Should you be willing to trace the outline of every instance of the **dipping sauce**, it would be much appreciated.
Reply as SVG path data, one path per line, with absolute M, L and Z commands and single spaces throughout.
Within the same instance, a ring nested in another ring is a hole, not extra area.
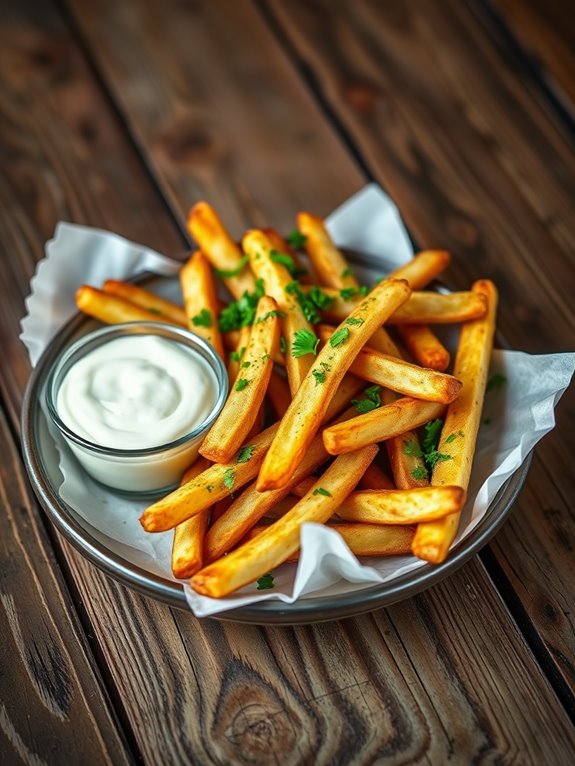
M 88 353 L 74 364 L 63 379 L 57 395 L 56 408 L 64 423 L 76 433 L 103 447 L 140 450 L 167 444 L 192 431 L 208 417 L 217 400 L 217 379 L 208 364 L 203 358 L 184 346 L 161 337 L 142 335 L 111 340 Z

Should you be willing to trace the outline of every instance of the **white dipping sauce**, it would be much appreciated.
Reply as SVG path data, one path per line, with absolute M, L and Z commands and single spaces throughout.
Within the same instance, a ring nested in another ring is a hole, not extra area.
M 213 409 L 218 395 L 216 378 L 208 363 L 199 355 L 179 343 L 151 335 L 135 335 L 114 339 L 96 348 L 77 361 L 66 374 L 58 391 L 56 407 L 61 420 L 77 434 L 103 447 L 125 450 L 137 450 L 156 447 L 169 443 L 191 432 L 207 418 Z

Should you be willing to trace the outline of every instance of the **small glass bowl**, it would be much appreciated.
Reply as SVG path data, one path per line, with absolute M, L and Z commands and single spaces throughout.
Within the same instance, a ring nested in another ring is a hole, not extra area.
M 111 488 L 132 494 L 143 495 L 159 494 L 173 489 L 179 482 L 184 472 L 196 459 L 201 442 L 219 414 L 226 400 L 228 389 L 227 372 L 221 359 L 209 343 L 199 336 L 186 329 L 157 322 L 134 322 L 108 326 L 86 335 L 67 348 L 55 363 L 47 379 L 45 396 L 49 416 L 82 466 L 94 479 Z M 213 373 L 216 390 L 215 404 L 206 418 L 190 432 L 168 443 L 138 450 L 110 448 L 90 441 L 72 430 L 59 416 L 56 406 L 59 389 L 68 371 L 77 361 L 96 348 L 115 339 L 136 335 L 153 335 L 181 344 L 203 358 Z

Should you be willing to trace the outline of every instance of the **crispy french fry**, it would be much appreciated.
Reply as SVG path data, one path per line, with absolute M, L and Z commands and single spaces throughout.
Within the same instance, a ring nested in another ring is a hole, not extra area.
M 173 574 L 176 578 L 183 579 L 190 577 L 204 565 L 203 550 L 205 533 L 209 519 L 210 511 L 207 509 L 178 525 L 175 529 L 171 557 L 171 565 Z M 182 478 L 182 483 L 192 480 L 210 466 L 210 462 L 200 456 L 187 470 Z
M 368 444 L 377 443 L 418 427 L 442 415 L 445 409 L 444 405 L 432 402 L 426 402 L 405 397 L 391 404 L 385 405 L 340 424 L 331 425 L 323 431 L 323 438 L 325 447 L 330 454 L 341 454 L 355 450 Z
M 427 250 L 419 253 L 411 260 L 389 273 L 387 278 L 406 279 L 413 290 L 420 290 L 424 288 L 448 266 L 450 259 L 450 255 L 447 251 L 439 250 Z
M 427 291 L 412 292 L 410 298 L 387 319 L 387 325 L 410 324 L 450 324 L 468 321 L 484 316 L 486 311 L 485 297 L 471 292 L 456 292 L 444 294 Z M 338 291 L 331 289 L 323 288 L 324 293 L 333 299 L 331 305 L 321 313 L 327 321 L 340 321 L 344 318 L 357 306 L 361 299 L 356 296 L 344 299 Z
M 395 342 L 383 327 L 377 329 L 368 340 L 367 344 L 370 348 L 393 357 L 401 357 L 401 354 Z
M 450 459 L 439 461 L 432 474 L 432 485 L 439 486 L 451 484 L 459 486 L 467 490 L 481 415 L 492 348 L 497 304 L 497 292 L 493 283 L 487 280 L 480 280 L 473 285 L 473 292 L 485 296 L 489 308 L 485 318 L 468 323 L 462 327 L 453 370 L 464 384 L 459 398 L 448 407 L 438 447 L 439 452 L 450 455 Z M 412 546 L 413 554 L 436 565 L 444 561 L 457 532 L 460 513 L 454 513 L 442 520 L 418 525 Z
M 337 510 L 338 517 L 351 522 L 382 524 L 412 524 L 439 519 L 461 510 L 465 501 L 466 491 L 457 486 L 445 486 L 437 487 L 432 486 L 405 490 L 363 490 L 352 493 L 340 506 Z
M 125 299 L 88 285 L 83 285 L 76 291 L 76 304 L 79 310 L 107 324 L 116 324 L 137 321 L 149 321 L 173 324 L 171 319 L 143 308 Z
M 196 251 L 183 266 L 180 272 L 180 284 L 184 301 L 189 329 L 202 337 L 211 344 L 221 358 L 225 360 L 223 343 L 218 325 L 219 303 L 212 271 L 208 261 L 201 251 Z
M 265 454 L 280 424 L 276 423 L 260 433 L 243 446 L 228 464 L 215 463 L 197 477 L 146 508 L 140 519 L 143 528 L 150 533 L 168 530 L 190 517 L 217 503 L 255 478 L 259 471 Z M 341 410 L 349 404 L 350 399 L 357 395 L 363 386 L 362 382 L 353 376 L 346 375 L 337 390 L 327 409 L 324 420 L 328 422 L 338 415 Z M 244 457 L 244 461 L 238 462 L 240 455 Z
M 453 376 L 433 370 L 422 368 L 397 358 L 382 354 L 366 346 L 360 350 L 355 359 L 350 366 L 350 370 L 356 375 L 364 379 L 410 397 L 446 404 L 454 400 L 458 395 L 462 384 Z M 333 328 L 326 325 L 318 325 L 318 333 L 322 341 L 328 342 L 333 335 Z
M 433 331 L 426 325 L 406 325 L 397 325 L 397 330 L 406 348 L 418 364 L 424 367 L 444 372 L 448 367 L 450 362 L 450 356 L 449 352 L 437 337 Z
M 289 385 L 293 397 L 314 362 L 314 354 L 295 355 L 293 346 L 297 333 L 312 333 L 312 327 L 305 317 L 295 295 L 288 293 L 287 286 L 294 281 L 286 266 L 273 260 L 276 253 L 269 238 L 260 230 L 249 230 L 242 240 L 243 249 L 250 259 L 251 268 L 256 277 L 263 280 L 265 292 L 276 300 L 279 308 L 284 315 L 281 321 L 281 331 L 286 343 L 285 361 Z
M 286 560 L 299 546 L 301 525 L 306 522 L 325 523 L 344 499 L 351 493 L 366 468 L 377 452 L 377 447 L 371 446 L 350 454 L 337 458 L 320 478 L 313 489 L 289 511 L 258 537 L 233 551 L 223 558 L 208 565 L 193 576 L 190 584 L 197 592 L 216 598 L 222 597 L 265 574 Z
M 317 476 L 308 476 L 290 488 L 289 492 L 296 497 L 301 498 L 305 496 L 317 480 Z
M 261 230 L 268 238 L 273 248 L 279 252 L 288 254 L 293 261 L 295 267 L 298 280 L 304 283 L 312 284 L 316 282 L 310 269 L 302 263 L 298 254 L 275 229 L 268 227 Z
M 385 444 L 395 484 L 398 489 L 406 489 L 429 486 L 428 472 L 420 448 L 418 435 L 415 431 L 409 430 L 400 435 L 387 439 Z
M 300 212 L 297 216 L 297 223 L 299 231 L 306 237 L 305 247 L 312 264 L 321 284 L 337 289 L 348 287 L 358 287 L 358 283 L 352 273 L 348 263 L 343 255 L 335 246 L 328 232 L 322 219 L 307 212 Z
M 206 202 L 199 202 L 190 210 L 187 223 L 189 231 L 232 295 L 237 301 L 246 292 L 255 292 L 255 280 L 247 262 L 238 246 L 233 240 L 214 209 Z
M 233 386 L 239 372 L 241 361 L 248 345 L 251 333 L 251 326 L 246 326 L 241 328 L 238 334 L 236 346 L 232 352 L 230 352 L 227 369 L 230 391 Z
M 118 280 L 109 279 L 104 282 L 103 288 L 104 292 L 111 294 L 124 299 L 145 309 L 157 316 L 163 317 L 165 321 L 169 320 L 178 325 L 187 326 L 187 318 L 184 308 L 153 293 L 135 284 Z
M 375 460 L 368 466 L 365 472 L 358 485 L 363 489 L 378 490 L 391 490 L 395 489 L 395 484 Z
M 267 395 L 270 401 L 274 411 L 278 418 L 281 419 L 287 410 L 291 402 L 291 393 L 286 379 L 274 368 L 268 384 Z
M 295 394 L 291 404 L 282 421 L 262 466 L 257 484 L 258 491 L 280 488 L 288 482 L 319 427 L 332 397 L 340 382 L 365 342 L 395 309 L 409 297 L 409 288 L 405 282 L 384 280 L 356 308 L 340 326 L 320 352 L 312 368 Z
M 253 425 L 264 399 L 273 365 L 272 355 L 276 352 L 279 340 L 279 328 L 277 304 L 270 296 L 263 296 L 259 301 L 249 342 L 240 365 L 240 371 L 223 409 L 200 447 L 200 454 L 213 461 L 223 463 L 228 462 L 244 441 Z

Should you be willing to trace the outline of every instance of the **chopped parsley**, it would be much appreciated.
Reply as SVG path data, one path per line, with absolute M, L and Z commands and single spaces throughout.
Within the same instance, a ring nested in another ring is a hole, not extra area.
M 246 351 L 246 347 L 241 347 L 239 350 L 233 351 L 229 353 L 230 360 L 239 363 L 245 352 Z
M 347 287 L 340 290 L 339 293 L 342 300 L 347 301 L 357 296 L 366 297 L 370 290 L 369 286 L 361 286 L 357 288 L 353 287 Z
M 286 314 L 278 310 L 271 310 L 256 320 L 256 324 L 261 323 L 267 320 L 268 318 L 276 316 L 280 318 L 285 318 Z
M 269 256 L 273 262 L 283 265 L 288 271 L 293 278 L 307 273 L 306 270 L 298 268 L 295 263 L 293 258 L 288 254 L 275 250 L 271 250 Z
M 354 326 L 359 326 L 363 325 L 364 321 L 363 319 L 359 318 L 352 317 L 348 317 L 345 321 L 345 324 L 348 324 Z
M 329 342 L 332 347 L 337 347 L 344 343 L 348 338 L 350 334 L 349 329 L 345 327 L 341 327 L 333 333 L 329 339 Z
M 284 336 L 280 336 L 279 343 L 280 350 L 282 354 L 286 354 L 285 353 L 287 349 L 287 344 L 286 340 Z
M 411 472 L 411 476 L 416 480 L 425 480 L 428 476 L 428 472 L 424 466 L 416 466 Z
M 191 318 L 191 320 L 194 326 L 208 327 L 208 328 L 212 326 L 212 317 L 211 313 L 207 308 L 203 308 L 200 312 Z
M 285 239 L 288 244 L 296 249 L 301 248 L 306 244 L 307 240 L 307 236 L 303 234 L 296 230 L 294 230 L 287 235 Z
M 449 460 L 452 456 L 449 454 L 438 452 L 438 448 L 443 422 L 440 418 L 427 423 L 425 426 L 425 435 L 422 440 L 422 450 L 424 459 L 429 469 L 432 470 L 438 462 Z
M 317 350 L 320 340 L 312 330 L 306 329 L 305 328 L 295 332 L 291 352 L 292 356 L 296 358 L 309 354 L 317 355 Z
M 461 430 L 456 433 L 454 432 L 448 436 L 445 440 L 445 443 L 448 444 L 454 441 L 455 441 L 455 439 L 459 437 L 463 437 L 464 435 L 463 430 L 462 432 Z
M 245 268 L 249 261 L 249 257 L 247 255 L 243 255 L 240 260 L 237 267 L 232 269 L 219 269 L 215 268 L 214 271 L 217 276 L 223 279 L 238 276 Z
M 224 472 L 223 481 L 224 487 L 230 490 L 234 487 L 235 481 L 235 473 L 233 468 L 229 468 Z
M 324 383 L 326 378 L 325 372 L 323 370 L 319 370 L 315 369 L 317 370 L 312 370 L 312 374 L 316 382 L 316 385 Z
M 307 292 L 307 296 L 319 310 L 328 310 L 333 304 L 336 298 L 327 294 L 319 287 L 317 285 L 313 285 Z
M 344 278 L 353 276 L 353 272 L 352 271 L 349 267 L 343 270 L 341 274 L 341 278 Z
M 257 580 L 256 585 L 257 590 L 271 589 L 274 588 L 274 579 L 273 574 L 269 573 L 264 575 Z
M 403 447 L 403 451 L 405 455 L 415 457 L 422 457 L 423 455 L 422 451 L 416 441 L 412 439 L 406 442 Z
M 235 391 L 240 392 L 246 388 L 249 383 L 248 379 L 243 378 L 239 378 L 236 383 L 234 387 Z
M 246 369 L 250 367 L 251 366 L 251 362 L 249 361 L 245 361 L 241 363 L 241 369 Z
M 226 332 L 239 329 L 243 327 L 252 325 L 255 318 L 258 301 L 264 294 L 263 281 L 259 278 L 256 282 L 256 291 L 250 294 L 247 290 L 240 299 L 231 303 L 226 307 L 222 311 L 219 318 L 219 327 L 222 332 Z
M 252 457 L 255 450 L 255 445 L 246 445 L 239 450 L 237 458 L 235 463 L 245 463 L 249 461 Z
M 213 489 L 214 488 L 212 484 L 208 484 L 207 486 L 206 484 L 206 490 L 209 492 L 207 493 L 211 493 Z
M 381 406 L 381 400 L 380 393 L 381 387 L 378 385 L 374 385 L 364 389 L 364 399 L 358 400 L 353 399 L 350 403 L 354 406 L 358 413 L 363 414 L 371 411 Z
M 498 373 L 494 373 L 488 380 L 486 386 L 486 392 L 494 391 L 500 388 L 507 382 L 507 378 L 503 375 Z
M 332 496 L 330 492 L 322 487 L 318 487 L 313 490 L 312 496 L 313 495 L 320 495 L 328 497 Z

